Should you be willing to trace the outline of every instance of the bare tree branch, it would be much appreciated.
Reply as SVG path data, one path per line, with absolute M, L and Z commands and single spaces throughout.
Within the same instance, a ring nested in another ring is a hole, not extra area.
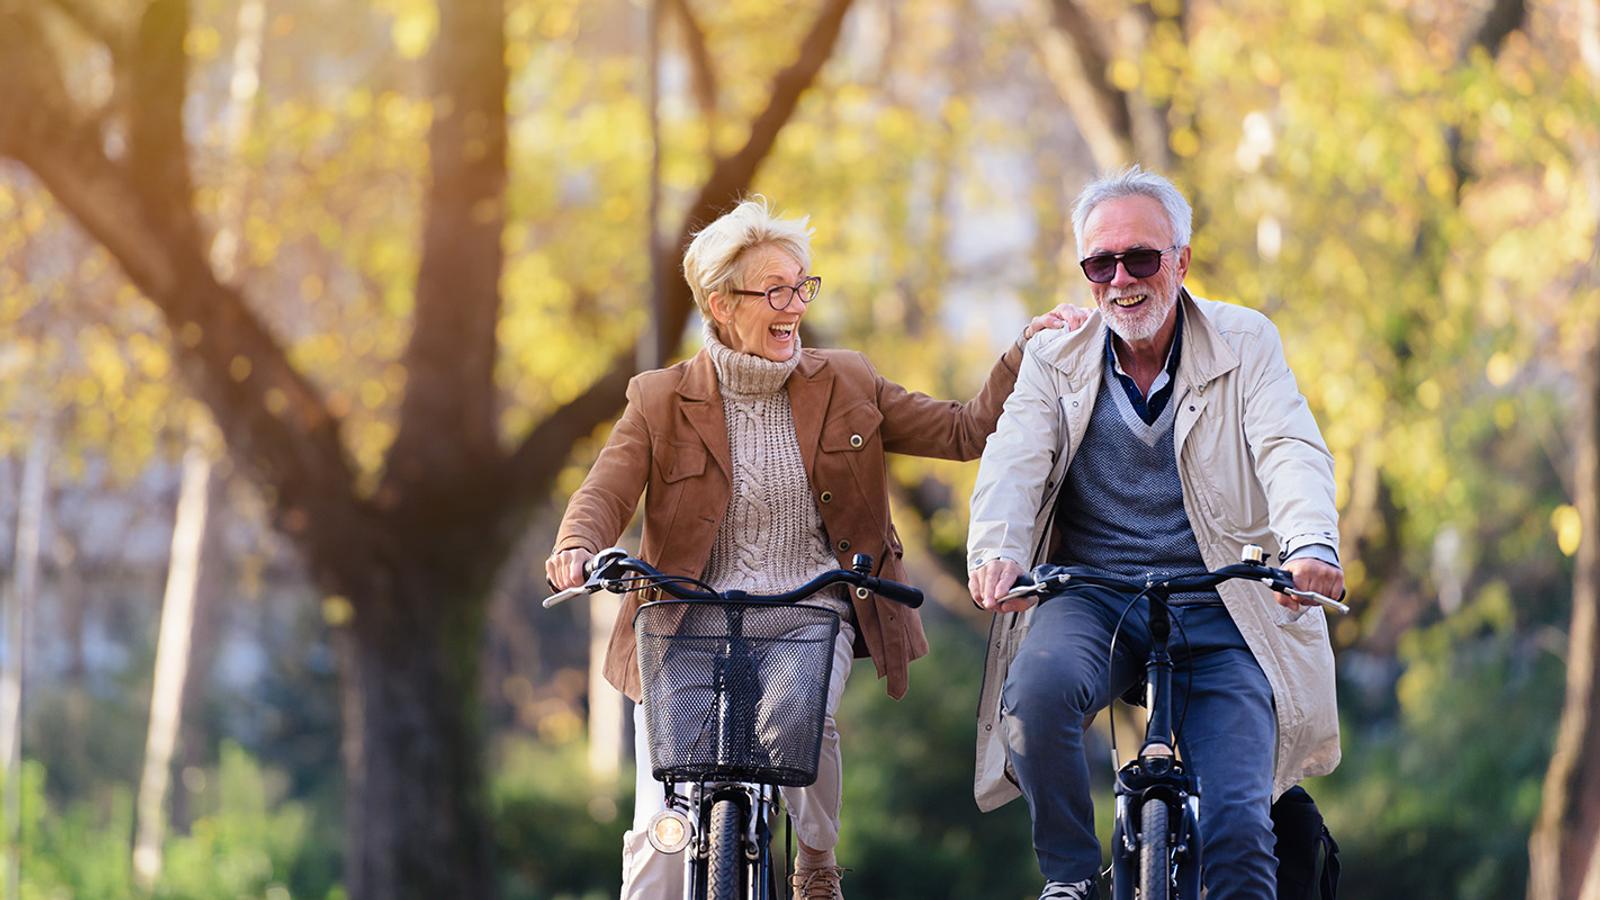
M 353 475 L 340 438 L 338 421 L 331 416 L 318 392 L 289 364 L 280 345 L 234 289 L 218 283 L 209 266 L 190 210 L 176 209 L 174 197 L 156 197 L 135 168 L 122 168 L 104 155 L 101 133 L 83 122 L 67 94 L 33 11 L 14 4 L 0 7 L 0 95 L 29 97 L 29 102 L 0 104 L 0 154 L 15 158 L 29 168 L 80 227 L 105 246 L 129 278 L 163 313 L 182 372 L 218 422 L 235 457 L 277 496 L 278 525 L 290 535 L 301 536 L 314 526 L 325 530 L 328 541 L 311 554 L 319 573 L 328 561 L 317 554 L 351 553 L 356 521 L 366 515 L 352 495 Z M 181 112 L 160 108 L 148 97 L 142 129 L 146 154 L 181 134 Z M 181 85 L 174 94 L 171 68 L 150 59 L 146 78 L 156 92 L 181 105 Z M 142 53 L 170 39 L 171 19 L 152 27 Z M 153 178 L 168 178 L 187 186 L 187 173 L 168 173 L 166 163 L 149 160 Z
M 1495 0 L 1469 41 L 1464 43 L 1458 55 L 1459 64 L 1466 65 L 1475 51 L 1481 50 L 1494 59 L 1511 33 L 1522 28 L 1526 20 L 1526 0 Z M 1470 151 L 1469 141 L 1458 126 L 1452 126 L 1447 130 L 1445 138 L 1449 153 L 1455 188 L 1455 198 L 1458 204 L 1466 184 L 1473 174 L 1467 158 Z
M 193 194 L 188 162 L 188 148 L 182 125 L 188 60 L 183 48 L 190 24 L 186 0 L 151 0 L 142 14 L 124 75 L 128 80 L 128 149 L 126 164 L 134 191 L 139 195 L 146 215 L 160 223 L 185 245 L 199 245 L 199 227 L 193 211 Z
M 1170 98 L 1158 100 L 1150 96 L 1148 92 L 1142 90 L 1126 93 L 1132 126 L 1133 143 L 1138 160 L 1145 165 L 1164 170 L 1172 168 L 1173 158 L 1170 141 L 1172 126 L 1169 119 L 1172 109 Z M 1176 13 L 1170 17 L 1162 15 L 1152 5 L 1142 4 L 1134 5 L 1123 13 L 1125 20 L 1131 23 L 1131 31 L 1137 35 L 1135 46 L 1147 49 L 1153 47 L 1155 30 L 1164 22 L 1171 21 L 1184 35 L 1189 10 L 1186 0 L 1178 0 Z
M 696 228 L 710 221 L 716 214 L 748 190 L 759 167 L 794 112 L 803 93 L 813 83 L 823 64 L 830 58 L 851 0 L 828 0 L 801 46 L 796 61 L 776 75 L 768 92 L 770 103 L 754 122 L 746 144 L 735 155 L 719 160 L 686 214 L 676 240 L 662 250 L 661 271 L 675 272 L 682 252 Z M 626 383 L 637 370 L 636 356 L 630 352 L 614 360 L 609 371 L 577 400 L 560 409 L 533 429 L 510 457 L 509 469 L 515 508 L 524 508 L 548 490 L 564 461 L 574 437 L 586 435 L 615 414 L 624 402 Z M 662 358 L 668 358 L 678 343 L 692 308 L 692 295 L 686 283 L 679 277 L 670 277 L 652 286 L 664 315 L 658 333 Z
M 129 40 L 126 24 L 113 20 L 94 4 L 80 0 L 48 0 L 49 4 L 66 16 L 80 31 L 107 47 L 114 57 L 120 58 L 124 53 Z
M 453 493 L 462 477 L 487 475 L 502 458 L 497 441 L 497 399 L 493 376 L 497 349 L 495 333 L 501 307 L 499 281 L 503 266 L 504 193 L 506 178 L 506 72 L 502 0 L 462 0 L 440 4 L 440 25 L 432 56 L 433 119 L 429 139 L 431 170 L 412 335 L 404 356 L 408 377 L 397 437 L 390 451 L 380 502 L 432 503 L 445 498 L 412 496 L 429 484 Z M 441 429 L 453 439 L 438 440 Z
M 1462 57 L 1468 56 L 1473 48 L 1481 48 L 1491 57 L 1497 56 L 1503 43 L 1513 32 L 1521 29 L 1525 25 L 1527 15 L 1526 0 L 1495 0 L 1485 15 L 1470 44 L 1463 48 Z
M 1102 40 L 1085 12 L 1074 0 L 1035 0 L 1028 7 L 1038 50 L 1047 75 L 1070 111 L 1099 169 L 1109 170 L 1125 166 L 1134 159 L 1133 125 L 1127 97 L 1109 81 L 1107 59 L 1102 50 Z
M 710 131 L 717 117 L 719 87 L 715 65 L 707 45 L 704 32 L 687 0 L 663 0 L 668 9 L 676 15 L 683 28 L 686 50 L 691 68 L 691 82 L 698 105 Z

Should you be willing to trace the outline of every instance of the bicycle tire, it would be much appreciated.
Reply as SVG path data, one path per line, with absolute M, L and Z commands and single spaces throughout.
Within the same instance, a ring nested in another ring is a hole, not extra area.
M 1168 806 L 1163 800 L 1152 798 L 1144 803 L 1140 811 L 1141 825 L 1139 848 L 1139 900 L 1169 900 L 1171 880 L 1169 853 Z
M 746 900 L 741 889 L 743 854 L 742 841 L 744 826 L 743 807 L 733 799 L 716 800 L 711 810 L 709 830 L 709 850 L 707 864 L 707 900 Z

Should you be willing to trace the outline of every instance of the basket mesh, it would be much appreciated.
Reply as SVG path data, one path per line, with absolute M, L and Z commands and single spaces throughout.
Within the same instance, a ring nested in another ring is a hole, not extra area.
M 819 606 L 665 601 L 643 605 L 634 618 L 653 776 L 660 781 L 748 781 L 785 786 L 802 786 L 814 783 L 839 619 L 835 612 Z

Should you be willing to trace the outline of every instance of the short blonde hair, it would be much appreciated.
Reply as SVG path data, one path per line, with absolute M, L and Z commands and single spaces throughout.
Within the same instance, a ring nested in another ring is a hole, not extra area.
M 738 288 L 743 272 L 741 262 L 748 250 L 763 246 L 774 246 L 794 257 L 804 271 L 809 272 L 811 259 L 809 218 L 785 219 L 775 216 L 763 195 L 753 195 L 697 233 L 686 250 L 682 265 L 683 274 L 701 314 L 708 325 L 715 326 L 709 303 L 709 295 L 714 292 L 725 292 Z

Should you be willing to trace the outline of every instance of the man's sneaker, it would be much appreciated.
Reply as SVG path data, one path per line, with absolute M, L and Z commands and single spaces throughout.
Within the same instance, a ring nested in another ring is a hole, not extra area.
M 1098 896 L 1093 878 L 1078 882 L 1070 883 L 1054 881 L 1047 881 L 1039 900 L 1095 900 Z
M 824 867 L 798 871 L 790 877 L 794 900 L 843 900 L 841 877 L 845 869 L 838 867 Z

